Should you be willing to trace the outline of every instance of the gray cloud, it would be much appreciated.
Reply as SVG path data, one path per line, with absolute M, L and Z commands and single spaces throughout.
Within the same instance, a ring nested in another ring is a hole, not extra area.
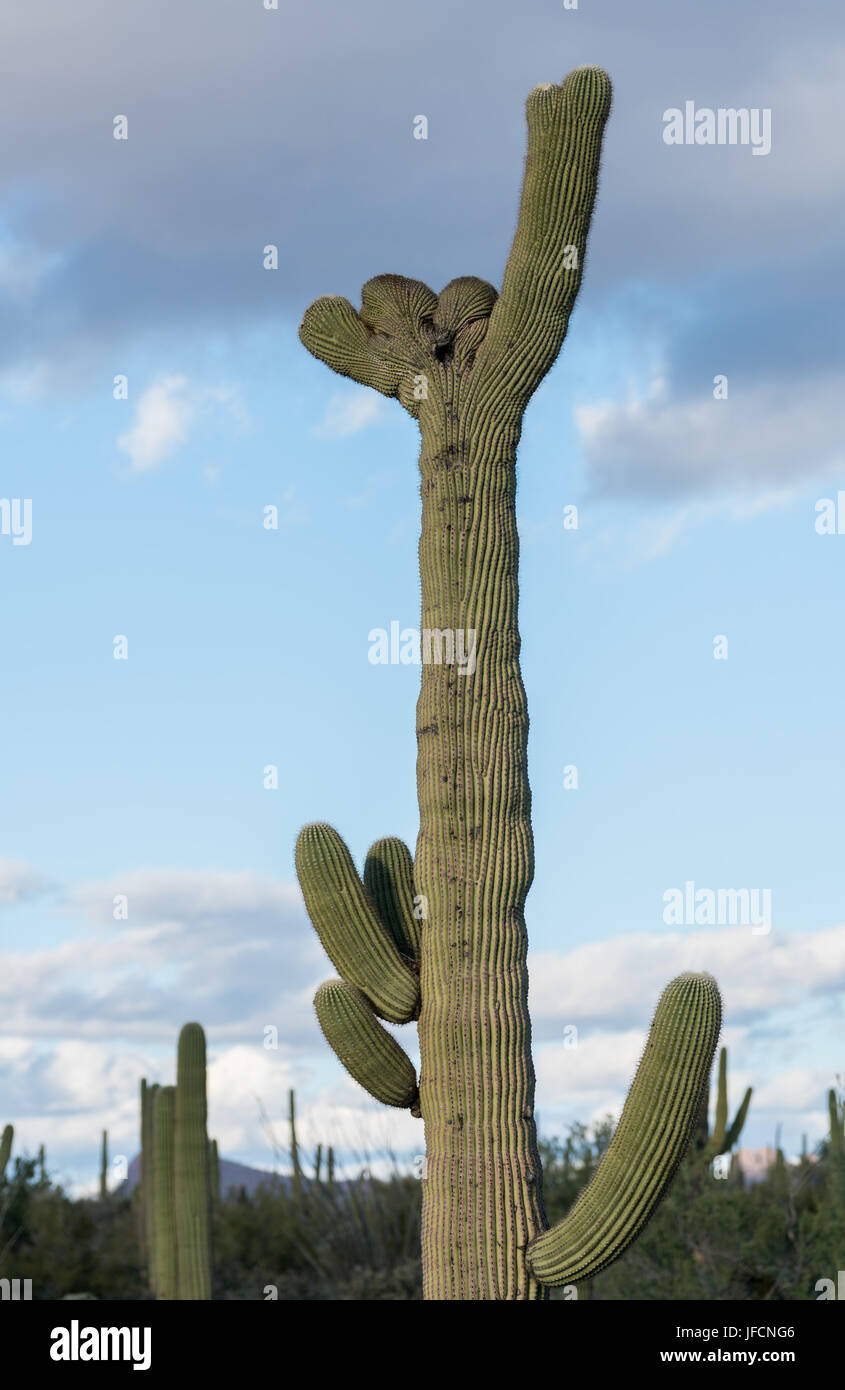
M 619 0 L 571 12 L 533 0 L 516 8 L 503 3 L 397 9 L 386 0 L 366 0 L 352 12 L 337 1 L 275 12 L 213 0 L 105 8 L 96 0 L 83 0 L 45 27 L 39 9 L 17 1 L 6 7 L 3 38 L 7 75 L 0 98 L 0 120 L 16 133 L 0 154 L 9 225 L 16 239 L 17 288 L 0 299 L 0 350 L 4 363 L 63 359 L 62 342 L 74 339 L 76 365 L 109 354 L 141 334 L 185 330 L 231 333 L 246 325 L 295 318 L 316 294 L 339 291 L 354 297 L 364 279 L 388 269 L 422 277 L 438 288 L 456 274 L 475 273 L 498 282 L 514 225 L 524 149 L 523 101 L 531 87 L 585 61 L 604 63 L 617 89 L 581 314 L 631 278 L 663 286 L 751 269 L 759 279 L 748 312 L 789 273 L 797 294 L 820 298 L 818 260 L 830 262 L 843 213 L 843 151 L 828 135 L 842 126 L 844 52 L 834 0 L 797 12 L 789 0 L 774 0 L 759 25 L 722 0 L 698 11 L 659 0 L 634 8 Z M 705 105 L 771 106 L 775 144 L 766 159 L 752 158 L 748 148 L 672 148 L 662 142 L 662 112 L 689 99 Z M 734 295 L 712 330 L 725 348 L 743 315 Z M 268 241 L 280 246 L 280 272 L 263 272 L 259 253 Z M 420 112 L 430 119 L 429 141 L 413 141 L 410 122 Z M 110 124 L 117 113 L 129 116 L 129 141 L 113 141 Z

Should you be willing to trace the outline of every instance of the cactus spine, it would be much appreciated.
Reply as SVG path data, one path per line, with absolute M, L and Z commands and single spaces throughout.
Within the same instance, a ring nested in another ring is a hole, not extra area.
M 682 977 L 664 994 L 614 1149 L 565 1223 L 546 1233 L 534 1115 L 524 904 L 534 874 L 527 759 L 528 716 L 519 663 L 516 455 L 524 409 L 561 349 L 581 278 L 611 91 L 606 73 L 588 66 L 533 90 L 527 100 L 528 148 L 519 221 L 501 292 L 473 276 L 452 280 L 438 296 L 421 282 L 388 273 L 363 285 L 360 313 L 341 296 L 320 297 L 305 312 L 299 334 L 305 347 L 334 370 L 399 400 L 421 428 L 422 529 L 419 550 L 424 648 L 417 713 L 419 828 L 415 857 L 395 838 L 373 845 L 360 879 L 344 841 L 328 825 L 307 826 L 297 840 L 296 865 L 308 913 L 346 989 L 324 986 L 316 1001 L 322 1027 L 344 1064 L 369 1091 L 421 1114 L 425 1125 L 422 1238 L 424 1296 L 430 1300 L 543 1298 L 545 1285 L 604 1266 L 623 1251 L 656 1205 L 690 1136 L 718 1035 L 718 992 L 710 976 Z M 376 1018 L 396 1023 L 418 1019 L 421 1070 L 417 1097 L 410 1059 L 398 1060 Z
M 13 1142 L 14 1130 L 12 1125 L 6 1125 L 0 1139 L 0 1179 L 4 1178 L 11 1155 L 12 1146 Z
M 209 1300 L 211 1296 L 211 1240 L 209 1159 L 207 1125 L 206 1074 L 206 1048 L 204 1031 L 198 1023 L 188 1023 L 180 1031 L 177 1058 L 177 1079 L 174 1114 L 174 1198 L 175 1228 L 178 1264 L 178 1296 L 180 1300 Z

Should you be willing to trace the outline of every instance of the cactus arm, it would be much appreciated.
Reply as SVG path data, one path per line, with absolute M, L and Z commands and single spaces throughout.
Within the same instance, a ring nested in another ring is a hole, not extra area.
M 12 1146 L 13 1142 L 14 1130 L 12 1125 L 6 1125 L 0 1139 L 0 1179 L 4 1178 L 5 1174 L 11 1155 Z
M 521 411 L 559 354 L 581 282 L 587 238 L 596 194 L 603 130 L 611 108 L 611 85 L 606 73 L 595 67 L 580 67 L 569 74 L 560 86 L 544 84 L 533 89 L 526 102 L 528 146 L 518 224 L 499 297 L 491 313 L 486 339 L 479 349 L 477 367 L 481 375 L 492 368 L 495 378 Z
M 421 282 L 394 275 L 384 275 L 372 278 L 363 288 L 360 315 L 344 297 L 326 296 L 318 298 L 306 311 L 299 330 L 300 341 L 313 355 L 341 375 L 349 377 L 390 397 L 399 395 L 400 382 L 417 368 L 424 323 L 429 320 L 437 305 L 437 297 Z
M 217 1140 L 213 1139 L 210 1144 L 209 1156 L 212 1206 L 213 1213 L 217 1213 L 219 1209 L 221 1200 L 220 1173 L 219 1148 Z
M 108 1196 L 108 1137 L 107 1130 L 103 1130 L 102 1135 L 101 1157 L 100 1178 L 99 1191 L 100 1200 L 105 1200 Z
M 155 1215 L 153 1199 L 154 1165 L 154 1112 L 156 1096 L 159 1089 L 158 1083 L 149 1084 L 142 1081 L 141 1093 L 142 1105 L 142 1207 L 143 1232 L 147 1270 L 151 1290 L 155 1294 L 155 1269 L 154 1256 L 156 1240 L 155 1229 Z
M 397 837 L 388 837 L 378 841 L 369 849 L 365 862 L 363 876 L 364 887 L 371 897 L 381 920 L 388 928 L 402 956 L 419 963 L 421 943 L 420 922 L 414 915 L 413 861 L 409 848 Z
M 719 1061 L 716 1106 L 714 1120 L 714 1127 L 709 1146 L 713 1154 L 721 1154 L 729 1147 L 726 1143 L 727 1117 L 727 1048 L 721 1047 L 719 1057 Z
M 153 1155 L 151 1197 L 154 1213 L 154 1248 L 152 1253 L 153 1285 L 157 1300 L 172 1301 L 178 1298 L 177 1247 L 176 1243 L 174 1201 L 174 1142 L 175 1088 L 171 1086 L 160 1086 L 154 1099 L 153 1138 Z
M 376 1013 L 390 1022 L 406 1022 L 416 1016 L 419 999 L 418 976 L 402 958 L 391 933 L 380 919 L 373 902 L 359 878 L 348 849 L 338 833 L 327 825 L 315 824 L 304 827 L 298 838 L 296 849 L 296 869 L 308 913 L 326 952 L 340 975 L 367 995 Z
M 721 1001 L 715 980 L 709 975 L 683 974 L 670 983 L 660 998 L 647 1042 L 615 1134 L 592 1179 L 564 1220 L 529 1243 L 526 1259 L 539 1282 L 553 1286 L 574 1283 L 594 1275 L 618 1258 L 632 1243 L 663 1197 L 693 1134 L 702 1091 L 706 1085 L 721 1026 Z
M 290 1150 L 292 1169 L 292 1178 L 293 1188 L 297 1196 L 301 1196 L 303 1191 L 303 1178 L 299 1155 L 299 1147 L 296 1129 L 295 1091 L 292 1087 L 289 1091 L 289 1117 Z
M 386 1105 L 410 1109 L 413 1114 L 420 1115 L 416 1073 L 412 1063 L 396 1040 L 376 1019 L 364 995 L 353 986 L 342 980 L 332 980 L 320 986 L 314 1000 L 318 1021 L 326 1039 L 348 1072 L 373 1097 Z
M 723 1151 L 728 1151 L 734 1147 L 738 1141 L 746 1120 L 754 1088 L 749 1087 L 746 1091 L 741 1104 L 726 1134 Z

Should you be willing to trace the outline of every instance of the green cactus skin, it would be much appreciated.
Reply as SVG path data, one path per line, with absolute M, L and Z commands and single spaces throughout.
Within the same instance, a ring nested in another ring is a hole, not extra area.
M 728 1103 L 727 1092 L 727 1047 L 720 1048 L 716 1107 L 713 1132 L 708 1139 L 708 1150 L 711 1157 L 731 1151 L 738 1141 L 746 1120 L 753 1092 L 750 1086 L 746 1091 L 742 1102 L 730 1126 L 727 1126 Z
M 292 1169 L 293 1190 L 297 1197 L 301 1197 L 303 1193 L 303 1177 L 299 1154 L 299 1148 L 296 1130 L 295 1089 L 289 1089 L 289 1116 L 290 1150 Z
M 206 1044 L 203 1029 L 198 1023 L 187 1023 L 182 1029 L 178 1041 L 174 1136 L 174 1201 L 178 1275 L 178 1296 L 180 1300 L 209 1300 L 211 1296 L 211 1252 L 210 1193 L 206 1089 Z
M 845 1158 L 845 1134 L 842 1129 L 845 1118 L 840 1112 L 835 1089 L 830 1089 L 828 1093 L 828 1103 L 830 1127 L 829 1144 L 830 1157 L 835 1162 L 842 1163 Z
M 42 1186 L 46 1185 L 45 1149 L 43 1143 L 39 1148 L 38 1162 L 39 1168 L 39 1181 Z
M 527 99 L 528 147 L 519 220 L 500 295 L 477 277 L 455 278 L 438 296 L 423 283 L 392 274 L 377 276 L 362 288 L 360 314 L 344 297 L 324 296 L 307 308 L 299 332 L 304 346 L 333 370 L 399 400 L 420 426 L 422 633 L 434 634 L 430 660 L 423 658 L 417 715 L 419 827 L 412 882 L 426 913 L 420 929 L 419 1002 L 411 997 L 403 961 L 390 955 L 375 904 L 390 918 L 373 866 L 361 886 L 341 837 L 327 827 L 307 828 L 297 848 L 297 867 L 309 914 L 338 973 L 392 1023 L 411 1019 L 419 1009 L 420 1107 L 425 1126 L 426 1176 L 422 1184 L 423 1297 L 435 1300 L 532 1300 L 546 1296 L 525 1249 L 546 1227 L 534 1114 L 524 904 L 534 873 L 527 762 L 528 715 L 519 664 L 516 456 L 525 406 L 560 352 L 581 280 L 611 89 L 606 73 L 589 66 L 533 90 Z M 649 1131 L 638 1141 L 646 1157 L 682 1149 L 693 1123 L 673 1092 L 700 1102 L 702 1058 L 716 1045 L 702 1009 L 702 1034 L 679 1049 L 691 1072 L 681 1080 L 675 1059 L 669 1059 L 674 1089 L 654 1090 Z M 600 1184 L 598 1191 L 609 1205 L 607 1217 L 590 1203 L 609 1263 L 646 1218 Z M 473 655 L 473 669 L 443 659 L 442 633 Z M 655 1161 L 640 1206 L 672 1165 Z
M 528 1262 L 541 1283 L 554 1286 L 572 1284 L 596 1274 L 618 1257 L 635 1239 L 664 1194 L 683 1157 L 693 1129 L 702 1091 L 706 1086 L 721 1026 L 721 1001 L 716 983 L 710 975 L 687 973 L 676 978 L 665 989 L 657 1007 L 648 1040 L 614 1136 L 593 1177 L 565 1218 L 528 1245 Z
M 327 954 L 341 975 L 367 994 L 376 1012 L 383 1018 L 396 1023 L 408 1021 L 415 1016 L 419 995 L 419 984 L 415 974 L 402 959 L 390 932 L 380 918 L 358 875 L 348 849 L 338 833 L 328 825 L 314 824 L 305 827 L 299 834 L 296 850 L 296 869 L 308 912 Z
M 154 1166 L 153 1145 L 155 1097 L 158 1090 L 158 1084 L 149 1084 L 143 1079 L 141 1085 L 141 1141 L 142 1145 L 141 1166 L 142 1197 L 141 1216 L 144 1256 L 151 1289 L 154 1293 L 154 1254 L 155 1242 L 153 1196 L 153 1178 Z
M 170 1085 L 157 1088 L 154 1104 L 152 1204 L 154 1211 L 153 1227 L 155 1244 L 152 1257 L 153 1275 L 152 1283 L 158 1300 L 173 1301 L 178 1297 L 177 1248 L 176 1239 L 174 1199 L 174 1138 L 176 1089 Z
M 837 1208 L 845 1207 L 845 1106 L 839 1106 L 836 1090 L 830 1089 L 828 1093 L 828 1103 L 830 1127 L 829 1140 L 829 1166 L 828 1189 L 832 1201 Z
M 212 1205 L 214 1212 L 219 1209 L 221 1200 L 220 1171 L 218 1141 L 214 1138 L 210 1145 L 210 1174 Z
M 106 1129 L 102 1133 L 101 1158 L 99 1192 L 100 1200 L 106 1200 L 108 1196 L 108 1135 Z
M 415 1070 L 409 1058 L 393 1036 L 377 1021 L 365 997 L 357 988 L 337 978 L 322 984 L 317 991 L 314 1001 L 317 1017 L 324 1036 L 348 1072 L 371 1096 L 387 1105 L 410 1109 L 418 1114 L 419 1094 Z
M 329 1145 L 327 1157 L 327 1183 L 330 1190 L 334 1190 L 335 1176 L 335 1157 L 333 1147 Z
M 0 1179 L 4 1178 L 11 1155 L 14 1133 L 14 1129 L 12 1125 L 6 1125 L 0 1140 Z
M 381 921 L 388 927 L 400 953 L 407 960 L 418 964 L 421 956 L 421 923 L 414 911 L 413 859 L 410 851 L 403 841 L 395 837 L 387 837 L 376 842 L 369 850 L 365 862 L 363 876 L 364 887 L 372 898 Z

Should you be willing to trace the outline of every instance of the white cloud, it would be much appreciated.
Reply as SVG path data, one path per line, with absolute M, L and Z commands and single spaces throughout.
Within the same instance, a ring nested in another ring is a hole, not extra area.
M 647 396 L 633 394 L 625 401 L 605 400 L 575 408 L 575 422 L 596 491 L 616 497 L 627 494 L 666 497 L 730 495 L 743 497 L 741 515 L 748 515 L 785 501 L 813 480 L 829 477 L 845 463 L 841 432 L 841 403 L 845 393 L 845 378 L 840 373 L 820 380 L 797 379 L 745 389 L 737 384 L 726 400 L 715 400 L 708 385 L 694 398 L 671 400 L 664 380 L 656 378 Z
M 147 472 L 156 469 L 187 443 L 195 429 L 205 422 L 213 423 L 222 411 L 241 432 L 248 427 L 248 417 L 238 389 L 225 384 L 191 389 L 184 375 L 164 376 L 153 383 L 140 395 L 130 429 L 117 438 L 118 447 L 129 456 L 132 469 L 137 472 Z M 220 469 L 219 465 L 213 465 L 203 473 L 207 480 L 215 481 Z
M 764 1016 L 774 1008 L 789 1007 L 813 994 L 836 995 L 845 989 L 845 924 L 813 933 L 753 935 L 748 927 L 722 927 L 688 932 L 640 933 L 578 947 L 564 956 L 547 950 L 529 954 L 530 1004 L 534 1025 L 540 1036 L 561 1035 L 566 1024 L 613 1022 L 617 1026 L 651 1014 L 666 983 L 681 972 L 707 970 L 718 979 L 727 1016 L 734 1022 Z
M 44 889 L 45 885 L 41 875 L 24 861 L 0 857 L 0 904 L 10 904 L 35 895 Z
M 184 376 L 168 376 L 154 383 L 140 396 L 131 428 L 117 439 L 118 447 L 129 456 L 133 470 L 146 471 L 156 468 L 175 453 L 187 440 L 194 413 L 194 406 L 186 394 L 187 380 Z
M 345 437 L 357 433 L 382 420 L 385 416 L 384 401 L 375 391 L 369 388 L 361 388 L 353 392 L 335 393 L 329 399 L 323 421 L 313 429 L 315 434 L 333 437 Z

